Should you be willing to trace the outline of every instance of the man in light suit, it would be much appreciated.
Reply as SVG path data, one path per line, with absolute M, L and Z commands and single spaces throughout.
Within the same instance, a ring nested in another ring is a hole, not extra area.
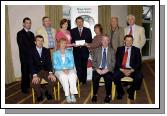
M 43 77 L 48 83 L 46 95 L 48 100 L 52 99 L 53 91 L 53 82 L 57 81 L 56 80 L 56 77 L 54 75 L 52 70 L 52 66 L 50 52 L 47 48 L 43 47 L 44 38 L 40 35 L 38 35 L 34 38 L 36 38 L 35 44 L 36 42 L 36 47 L 32 50 L 31 55 L 30 61 L 31 73 L 33 77 L 32 80 L 32 86 L 35 90 L 37 94 L 37 99 L 38 101 L 42 101 L 43 99 L 40 83 Z
M 49 17 L 46 16 L 42 18 L 43 27 L 38 28 L 36 32 L 36 35 L 40 35 L 44 37 L 44 42 L 43 46 L 46 48 L 49 48 L 52 56 L 52 53 L 55 47 L 56 42 L 55 39 L 55 34 L 56 30 L 55 29 L 51 27 L 51 19 L 50 21 Z
M 135 16 L 130 14 L 130 15 L 127 16 L 127 21 L 129 25 L 129 26 L 124 29 L 125 33 L 125 35 L 132 35 L 134 39 L 133 42 L 133 46 L 138 47 L 141 51 L 146 42 L 145 32 L 144 28 L 140 26 L 135 24 Z
M 121 46 L 123 46 L 124 40 L 123 41 L 124 37 L 124 28 L 119 26 L 118 21 L 118 17 L 111 17 L 111 37 L 110 35 L 111 39 L 111 45 L 116 53 L 117 48 Z
M 92 77 L 93 85 L 93 93 L 92 102 L 95 103 L 96 103 L 97 99 L 97 94 L 99 85 L 99 81 L 101 77 L 103 77 L 105 82 L 106 94 L 105 100 L 104 101 L 105 103 L 109 103 L 111 99 L 111 94 L 112 80 L 112 76 L 115 64 L 115 56 L 114 51 L 109 44 L 110 43 L 110 39 L 107 35 L 103 35 L 102 38 L 102 47 L 98 48 L 94 50 L 92 55 L 93 59 L 93 79 Z
M 121 82 L 120 80 L 125 76 L 131 76 L 129 77 L 133 78 L 133 82 L 131 86 L 128 90 L 129 98 L 132 100 L 134 100 L 134 92 L 135 90 L 139 90 L 142 82 L 143 75 L 141 71 L 141 56 L 140 49 L 134 46 L 132 46 L 133 42 L 133 36 L 131 35 L 127 35 L 124 37 L 125 45 L 125 46 L 118 47 L 116 54 L 116 62 L 115 69 L 113 77 L 114 81 L 116 85 L 117 95 L 117 99 L 122 99 L 123 95 L 124 95 L 124 91 L 122 87 Z

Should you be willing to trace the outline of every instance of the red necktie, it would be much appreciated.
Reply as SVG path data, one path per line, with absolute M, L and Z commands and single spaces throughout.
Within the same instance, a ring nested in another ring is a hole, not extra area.
M 132 26 L 130 26 L 130 30 L 129 35 L 132 35 Z
M 128 56 L 128 49 L 130 48 L 127 48 L 125 53 L 124 54 L 122 63 L 122 67 L 123 69 L 126 68 L 126 64 Z

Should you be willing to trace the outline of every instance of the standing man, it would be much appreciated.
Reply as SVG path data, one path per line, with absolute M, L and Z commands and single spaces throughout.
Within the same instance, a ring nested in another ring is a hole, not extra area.
M 127 21 L 129 25 L 130 26 L 126 27 L 124 31 L 125 31 L 125 35 L 132 35 L 134 39 L 133 42 L 133 46 L 138 47 L 141 51 L 146 42 L 145 32 L 144 28 L 140 26 L 135 24 L 135 16 L 130 14 L 130 15 L 127 16 Z
M 37 35 L 40 35 L 44 37 L 44 42 L 43 46 L 46 48 L 49 48 L 52 56 L 52 53 L 56 45 L 55 32 L 57 31 L 55 29 L 51 27 L 51 19 L 50 21 L 49 17 L 46 16 L 42 18 L 42 21 L 43 27 L 38 28 L 36 32 Z
M 109 44 L 110 43 L 110 39 L 107 35 L 103 35 L 105 36 L 102 36 L 102 47 L 100 47 L 94 50 L 92 55 L 93 57 L 93 80 L 92 78 L 93 84 L 93 93 L 92 102 L 95 103 L 96 103 L 97 99 L 97 94 L 99 86 L 99 81 L 101 77 L 103 77 L 105 82 L 106 96 L 104 101 L 105 103 L 109 103 L 111 98 L 111 93 L 112 81 L 112 77 L 114 69 L 115 63 L 115 56 L 114 51 Z
M 30 71 L 29 62 L 30 58 L 31 54 L 30 56 L 32 50 L 35 46 L 34 40 L 35 40 L 34 34 L 30 31 L 31 27 L 31 19 L 27 17 L 23 19 L 23 29 L 17 33 L 17 41 L 19 49 L 20 60 L 21 66 L 21 90 L 23 93 L 27 93 L 29 92 L 30 84 Z
M 141 71 L 141 56 L 140 49 L 134 46 L 132 46 L 133 42 L 133 36 L 131 35 L 127 35 L 124 37 L 125 45 L 126 46 L 118 47 L 116 54 L 116 61 L 115 70 L 113 78 L 116 85 L 117 97 L 117 99 L 122 99 L 123 94 L 124 96 L 124 91 L 121 84 L 121 78 L 123 78 L 125 76 L 131 76 L 129 77 L 133 78 L 133 82 L 131 86 L 128 90 L 129 98 L 132 100 L 134 100 L 134 92 L 135 90 L 139 90 L 142 82 L 143 75 Z
M 87 47 L 85 46 L 75 46 L 73 50 L 74 59 L 77 72 L 77 76 L 78 76 L 80 83 L 81 81 L 84 86 L 86 84 L 87 76 L 87 64 L 89 55 L 89 51 Z M 76 41 L 81 40 L 85 40 L 85 43 L 91 43 L 92 41 L 92 35 L 90 29 L 89 29 L 85 27 L 83 27 L 83 25 L 84 21 L 82 17 L 77 17 L 75 21 L 77 26 L 77 27 L 71 30 L 72 42 L 72 43 L 76 43 Z
M 111 17 L 111 45 L 116 53 L 117 48 L 121 46 L 123 46 L 124 40 L 124 29 L 123 28 L 119 26 L 118 21 L 118 17 Z

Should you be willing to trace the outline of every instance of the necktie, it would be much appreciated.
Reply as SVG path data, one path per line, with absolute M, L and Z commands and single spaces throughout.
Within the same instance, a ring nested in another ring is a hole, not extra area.
M 130 48 L 127 48 L 125 53 L 124 54 L 122 63 L 122 67 L 123 69 L 126 68 L 126 64 L 128 56 L 128 49 Z
M 81 37 L 82 34 L 82 29 L 79 29 L 79 33 Z
M 103 52 L 102 63 L 101 68 L 105 68 L 106 64 L 106 49 L 104 48 Z
M 132 26 L 130 26 L 130 30 L 129 35 L 132 35 Z

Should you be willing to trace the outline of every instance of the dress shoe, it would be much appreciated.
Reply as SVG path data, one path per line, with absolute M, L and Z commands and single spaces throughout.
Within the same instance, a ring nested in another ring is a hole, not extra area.
M 25 94 L 29 94 L 29 90 L 27 89 L 22 89 L 21 92 Z
M 47 100 L 52 100 L 53 99 L 52 95 L 48 94 L 48 91 L 46 91 L 45 94 L 47 98 Z
M 92 103 L 96 103 L 97 101 L 97 96 L 93 96 L 92 99 Z
M 129 89 L 127 91 L 129 95 L 128 97 L 130 100 L 134 100 L 134 92 Z
M 109 103 L 111 99 L 111 96 L 106 96 L 104 101 L 105 103 Z
M 42 95 L 38 97 L 37 96 L 37 100 L 38 102 L 43 101 L 43 99 Z

